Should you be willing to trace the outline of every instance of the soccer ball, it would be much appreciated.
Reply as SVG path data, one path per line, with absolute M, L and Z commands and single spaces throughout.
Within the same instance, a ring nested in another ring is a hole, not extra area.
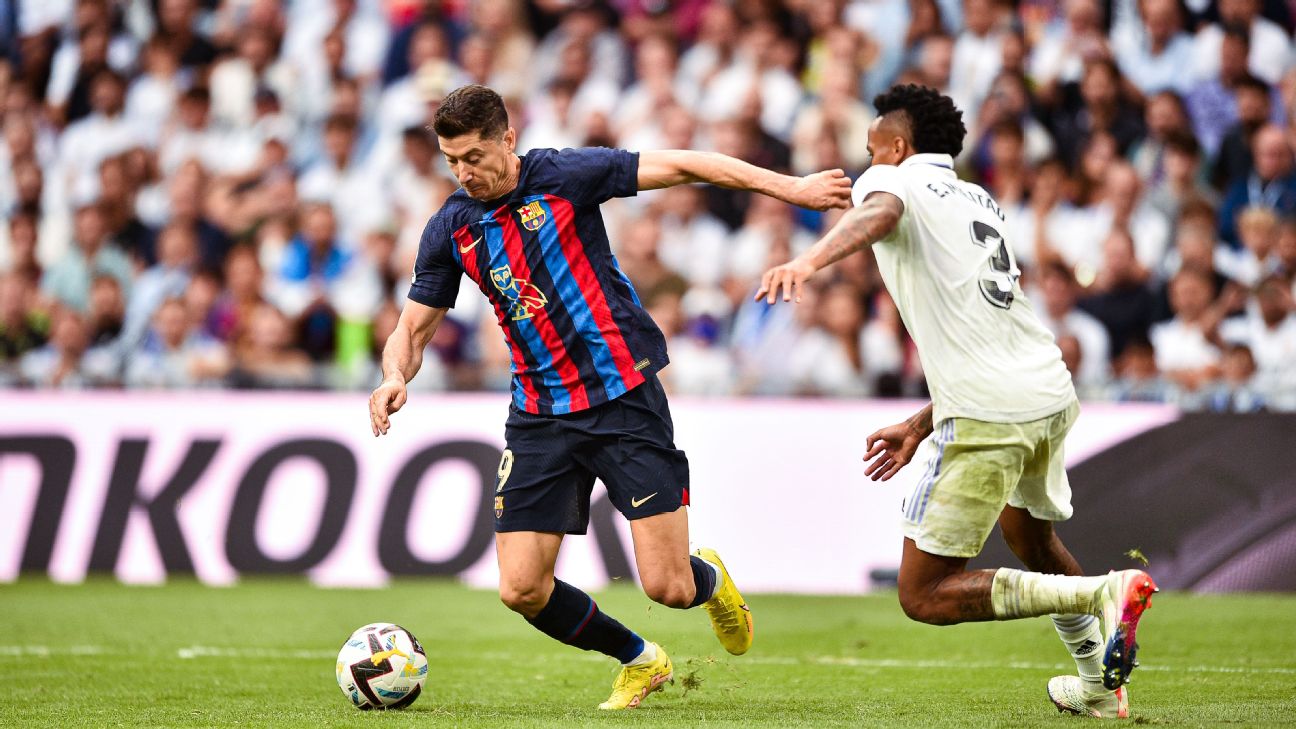
M 400 626 L 389 623 L 372 623 L 355 631 L 342 646 L 336 662 L 336 680 L 343 694 L 360 710 L 405 708 L 414 702 L 420 694 L 428 672 L 428 662 L 424 648 L 413 634 Z

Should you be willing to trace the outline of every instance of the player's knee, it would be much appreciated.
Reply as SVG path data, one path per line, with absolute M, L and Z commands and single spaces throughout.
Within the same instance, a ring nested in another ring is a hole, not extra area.
M 909 618 L 917 622 L 934 625 L 945 625 L 951 622 L 943 614 L 935 598 L 934 592 L 928 585 L 920 586 L 907 585 L 902 583 L 899 592 L 899 601 L 904 614 Z
M 534 582 L 522 580 L 501 581 L 499 592 L 501 601 L 512 610 L 528 617 L 534 617 L 544 606 L 548 598 L 547 592 L 541 584 Z
M 643 587 L 645 594 L 653 601 L 672 608 L 685 608 L 692 602 L 694 587 L 691 579 L 674 578 L 644 578 Z

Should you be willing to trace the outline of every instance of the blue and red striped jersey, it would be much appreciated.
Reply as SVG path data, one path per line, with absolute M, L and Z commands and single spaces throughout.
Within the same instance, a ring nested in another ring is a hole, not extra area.
M 431 307 L 453 307 L 463 273 L 467 275 L 491 301 L 512 355 L 512 398 L 518 408 L 534 414 L 561 414 L 578 411 L 615 399 L 667 364 L 665 338 L 646 312 L 611 251 L 599 205 L 611 198 L 637 194 L 638 154 L 622 150 L 589 148 L 560 150 L 536 149 L 522 157 L 518 186 L 506 197 L 490 202 L 475 201 L 462 190 L 456 191 L 425 226 L 408 298 Z

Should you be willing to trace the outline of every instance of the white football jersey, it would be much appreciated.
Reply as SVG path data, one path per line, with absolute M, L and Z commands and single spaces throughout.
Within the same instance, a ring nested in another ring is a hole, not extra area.
M 857 206 L 872 192 L 892 193 L 904 203 L 904 212 L 893 233 L 873 245 L 880 272 L 917 347 L 932 397 L 935 422 L 954 416 L 1001 423 L 1031 422 L 1065 409 L 1075 397 L 1071 379 L 1052 336 L 1037 317 L 1018 283 L 1019 273 L 1001 209 L 982 187 L 957 178 L 950 155 L 917 153 L 896 166 L 874 164 L 853 186 L 853 200 Z

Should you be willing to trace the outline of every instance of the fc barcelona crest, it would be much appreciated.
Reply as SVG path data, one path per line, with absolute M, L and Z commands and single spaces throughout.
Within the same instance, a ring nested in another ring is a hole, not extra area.
M 536 231 L 546 222 L 547 218 L 546 213 L 538 201 L 533 201 L 522 207 L 517 210 L 522 226 L 529 231 Z

